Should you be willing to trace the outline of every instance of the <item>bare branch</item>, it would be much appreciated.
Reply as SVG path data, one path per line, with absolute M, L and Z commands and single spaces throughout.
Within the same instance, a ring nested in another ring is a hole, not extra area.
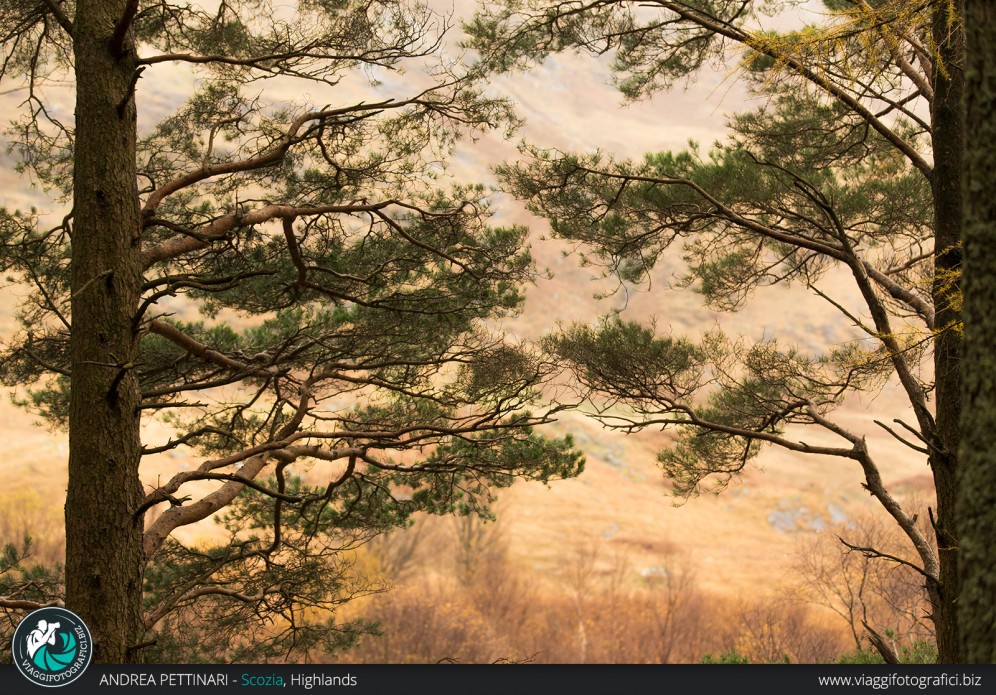
M 43 603 L 26 600 L 7 599 L 0 597 L 0 609 L 19 610 L 29 611 L 47 607 L 64 607 L 65 605 L 61 599 Z
M 872 420 L 875 424 L 882 428 L 896 439 L 896 440 L 914 450 L 925 455 L 929 455 L 930 451 L 929 449 L 915 445 L 902 437 L 887 425 L 879 420 Z
M 865 477 L 864 486 L 882 505 L 897 523 L 913 544 L 924 566 L 917 571 L 934 580 L 938 578 L 940 569 L 937 555 L 929 541 L 917 526 L 914 518 L 908 515 L 886 489 L 883 482 L 878 468 L 864 446 L 861 451 L 863 455 L 859 458 Z
M 62 9 L 61 4 L 58 0 L 44 0 L 44 3 L 58 23 L 66 32 L 71 37 L 75 37 L 75 29 L 72 22 Z
M 838 536 L 839 542 L 850 550 L 860 553 L 870 559 L 884 559 L 910 568 L 927 579 L 932 579 L 922 568 L 900 557 L 887 553 L 882 552 L 872 547 L 853 544 Z
M 866 261 L 862 261 L 865 271 L 870 279 L 885 290 L 892 298 L 905 304 L 915 311 L 923 320 L 927 328 L 931 330 L 935 329 L 935 314 L 933 306 L 917 295 L 896 282 L 887 274 L 879 270 Z
M 246 461 L 240 470 L 236 480 L 232 478 L 218 489 L 190 505 L 173 507 L 162 514 L 146 531 L 143 538 L 143 546 L 147 558 L 151 558 L 165 540 L 176 528 L 194 523 L 208 517 L 231 503 L 245 487 L 248 481 L 252 481 L 268 464 L 271 456 L 269 452 L 254 456 Z M 273 438 L 274 441 L 280 441 L 292 435 L 300 426 L 308 412 L 312 397 L 307 384 L 301 387 L 299 404 L 293 417 L 283 425 Z M 177 490 L 186 480 L 186 475 L 201 475 L 211 472 L 212 462 L 205 462 L 199 470 L 188 474 L 180 473 L 157 492 L 171 494 Z
M 113 55 L 119 58 L 124 54 L 124 45 L 127 34 L 137 13 L 139 4 L 139 0 L 129 0 L 122 14 L 115 27 L 114 32 L 110 40 L 110 49 Z
M 143 251 L 142 258 L 143 266 L 147 269 L 157 263 L 172 259 L 187 253 L 201 249 L 222 238 L 234 229 L 264 223 L 271 220 L 304 216 L 331 214 L 353 214 L 363 212 L 373 212 L 399 203 L 393 199 L 378 203 L 322 206 L 312 207 L 297 207 L 289 205 L 267 205 L 243 215 L 236 212 L 232 212 L 216 219 L 199 231 L 197 236 L 182 233 Z
M 883 659 L 886 663 L 895 665 L 900 663 L 899 658 L 894 649 L 880 634 L 873 629 L 863 620 L 862 625 L 869 635 L 869 639 L 872 644 L 881 655 Z

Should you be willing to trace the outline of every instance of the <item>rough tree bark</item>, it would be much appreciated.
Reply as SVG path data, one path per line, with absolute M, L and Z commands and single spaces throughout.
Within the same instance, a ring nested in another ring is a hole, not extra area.
M 974 663 L 996 663 L 996 542 L 996 364 L 993 347 L 996 342 L 996 222 L 996 154 L 990 145 L 996 138 L 996 72 L 991 60 L 996 50 L 996 7 L 986 0 L 967 0 L 965 4 L 966 46 L 966 132 L 969 145 L 965 154 L 964 219 L 965 277 L 964 290 L 965 331 L 963 373 L 964 406 L 961 421 L 964 434 L 960 451 L 961 466 L 959 508 L 962 592 L 959 603 L 963 661 Z
M 134 648 L 142 633 L 142 525 L 133 517 L 143 497 L 140 479 L 139 384 L 131 365 L 137 346 L 136 326 L 132 325 L 141 288 L 140 225 L 136 179 L 136 113 L 133 95 L 137 61 L 128 26 L 132 0 L 78 0 L 74 24 L 74 49 L 77 90 L 71 278 L 72 286 L 71 388 L 69 438 L 69 483 L 66 505 L 66 606 L 82 616 L 95 636 L 95 657 L 98 662 L 117 663 L 137 660 Z
M 932 31 L 937 53 L 933 68 L 932 137 L 934 168 L 931 181 L 934 204 L 935 248 L 935 277 L 932 290 L 938 334 L 934 343 L 936 440 L 931 443 L 929 462 L 933 474 L 937 498 L 937 509 L 934 521 L 938 547 L 939 581 L 927 583 L 934 617 L 938 650 L 942 662 L 955 663 L 962 661 L 959 644 L 957 611 L 958 575 L 957 482 L 961 403 L 961 380 L 960 376 L 961 334 L 957 329 L 961 320 L 961 308 L 955 298 L 960 295 L 962 201 L 961 196 L 962 164 L 965 146 L 962 112 L 963 84 L 963 45 L 962 0 L 938 4 L 934 11 Z

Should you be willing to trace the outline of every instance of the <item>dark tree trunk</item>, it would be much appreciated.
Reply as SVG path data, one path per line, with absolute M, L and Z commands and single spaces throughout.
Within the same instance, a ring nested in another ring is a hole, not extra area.
M 961 422 L 964 434 L 960 451 L 959 540 L 962 587 L 959 609 L 963 661 L 974 663 L 996 663 L 996 350 L 996 161 L 992 145 L 996 138 L 996 73 L 991 57 L 996 54 L 996 10 L 989 0 L 967 0 L 965 10 L 966 42 L 966 132 L 969 145 L 965 155 L 965 202 L 964 235 L 965 265 L 964 300 L 965 324 L 964 362 L 962 366 L 964 405 Z
M 936 429 L 929 462 L 933 473 L 937 497 L 935 521 L 940 567 L 939 581 L 929 585 L 939 656 L 941 663 L 961 662 L 956 608 L 959 591 L 958 571 L 957 482 L 961 403 L 960 357 L 961 351 L 959 292 L 961 260 L 961 225 L 962 215 L 961 182 L 964 147 L 964 129 L 962 103 L 963 83 L 963 39 L 961 17 L 961 0 L 950 3 L 939 3 L 934 11 L 932 32 L 937 49 L 933 78 L 935 95 L 932 107 L 932 144 L 934 163 L 932 186 L 935 215 L 935 273 L 933 295 L 938 333 L 934 345 Z
M 142 498 L 140 478 L 139 385 L 130 363 L 136 353 L 136 331 L 133 322 L 141 287 L 139 216 L 135 169 L 136 115 L 132 93 L 137 59 L 130 40 L 123 51 L 115 51 L 111 38 L 129 0 L 79 0 L 76 11 L 74 51 L 77 87 L 72 254 L 72 306 L 69 482 L 66 506 L 66 606 L 81 615 L 94 635 L 96 660 L 114 663 L 135 660 L 134 646 L 142 637 L 142 525 L 132 517 Z

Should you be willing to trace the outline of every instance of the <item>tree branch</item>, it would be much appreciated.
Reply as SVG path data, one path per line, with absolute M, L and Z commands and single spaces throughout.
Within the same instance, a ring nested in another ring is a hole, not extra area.
M 165 601 L 154 611 L 146 615 L 143 619 L 144 624 L 147 630 L 151 630 L 161 620 L 179 605 L 207 595 L 220 595 L 232 598 L 245 603 L 256 603 L 265 599 L 266 591 L 260 590 L 256 595 L 249 595 L 219 586 L 209 586 L 189 591 L 171 601 Z
M 179 234 L 143 251 L 142 256 L 143 267 L 147 269 L 156 264 L 208 246 L 237 228 L 259 224 L 278 219 L 327 214 L 352 214 L 364 212 L 373 212 L 400 203 L 394 199 L 377 203 L 304 207 L 270 204 L 242 215 L 237 212 L 232 212 L 216 219 L 209 224 L 195 237 L 188 234 Z
M 869 635 L 869 639 L 886 663 L 896 665 L 900 663 L 899 657 L 892 646 L 888 644 L 882 636 L 868 625 L 867 621 L 862 621 L 862 625 Z
M 58 23 L 67 33 L 71 37 L 75 37 L 75 29 L 72 22 L 62 9 L 58 0 L 44 0 L 44 3 Z
M 875 424 L 882 428 L 896 439 L 896 440 L 917 452 L 926 455 L 930 455 L 930 450 L 925 447 L 921 447 L 916 445 L 900 436 L 900 435 L 887 425 L 879 420 L 872 420 Z
M 640 419 L 636 421 L 617 415 L 596 414 L 592 416 L 609 428 L 627 430 L 657 425 L 694 426 L 704 430 L 717 432 L 740 438 L 763 441 L 796 452 L 839 457 L 858 460 L 859 454 L 852 448 L 814 446 L 801 441 L 796 442 L 773 433 L 731 426 L 700 418 L 690 407 L 678 405 L 671 408 L 673 417 Z M 627 422 L 630 424 L 613 424 L 614 420 Z
M 124 56 L 124 45 L 127 34 L 137 13 L 139 4 L 139 0 L 129 0 L 122 14 L 115 27 L 114 32 L 110 40 L 110 47 L 111 53 L 117 58 Z
M 312 121 L 322 122 L 339 116 L 357 112 L 375 112 L 390 108 L 396 108 L 411 103 L 386 100 L 378 103 L 356 105 L 339 109 L 334 109 L 305 113 L 292 122 L 278 144 L 271 149 L 253 158 L 233 162 L 204 165 L 157 188 L 150 194 L 143 207 L 142 214 L 146 220 L 154 215 L 160 203 L 171 194 L 207 179 L 228 174 L 248 172 L 274 165 L 281 161 L 289 149 L 300 139 L 298 134 L 305 125 Z
M 870 546 L 859 546 L 851 543 L 838 536 L 839 542 L 850 550 L 860 553 L 870 559 L 885 559 L 910 568 L 927 579 L 932 579 L 922 568 L 904 559 L 897 556 L 882 552 Z
M 169 508 L 148 528 L 143 537 L 143 547 L 146 558 L 151 558 L 174 529 L 205 519 L 230 504 L 244 489 L 248 481 L 252 481 L 268 464 L 272 454 L 268 452 L 254 456 L 245 462 L 236 479 L 231 478 L 221 487 L 192 504 Z M 312 397 L 307 383 L 301 387 L 300 402 L 293 417 L 272 438 L 278 442 L 291 436 L 301 425 L 309 409 Z M 211 462 L 205 462 L 198 470 L 189 474 L 179 473 L 167 485 L 148 496 L 144 507 L 155 494 L 173 494 L 186 480 L 188 475 L 207 475 L 215 465 Z
M 10 599 L 0 598 L 0 609 L 19 610 L 30 611 L 46 607 L 65 607 L 64 601 L 60 599 L 44 603 L 25 600 Z
M 839 261 L 846 262 L 847 256 L 842 248 L 773 228 L 742 216 L 716 198 L 697 183 L 689 179 L 670 177 L 655 177 L 607 172 L 579 166 L 575 171 L 613 179 L 663 185 L 679 185 L 689 187 L 704 200 L 714 206 L 716 212 L 721 213 L 717 217 L 776 241 L 816 252 Z
M 894 299 L 905 304 L 916 312 L 923 320 L 927 328 L 931 330 L 935 330 L 935 314 L 933 306 L 914 293 L 893 280 L 889 275 L 879 270 L 866 261 L 861 261 L 868 276 L 872 280 L 890 295 Z
M 868 453 L 866 446 L 862 446 L 860 461 L 865 477 L 864 487 L 873 495 L 893 518 L 913 544 L 923 564 L 923 568 L 916 568 L 919 572 L 935 582 L 939 576 L 940 567 L 937 555 L 928 540 L 916 525 L 915 520 L 908 515 L 886 489 L 882 480 L 879 469 Z
M 192 354 L 203 359 L 214 363 L 225 368 L 240 372 L 249 372 L 254 371 L 253 366 L 229 357 L 221 353 L 211 349 L 195 340 L 172 325 L 157 319 L 148 322 L 149 332 L 163 337 L 183 348 Z

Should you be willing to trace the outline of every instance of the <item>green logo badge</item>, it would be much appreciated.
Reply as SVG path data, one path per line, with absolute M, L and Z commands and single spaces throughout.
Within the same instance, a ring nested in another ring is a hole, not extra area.
M 54 687 L 66 685 L 81 676 L 89 664 L 92 656 L 92 640 L 89 630 L 80 618 L 72 612 L 60 607 L 46 607 L 34 611 L 21 621 L 15 631 L 12 642 L 12 651 L 14 662 L 20 672 L 31 681 L 41 686 Z

